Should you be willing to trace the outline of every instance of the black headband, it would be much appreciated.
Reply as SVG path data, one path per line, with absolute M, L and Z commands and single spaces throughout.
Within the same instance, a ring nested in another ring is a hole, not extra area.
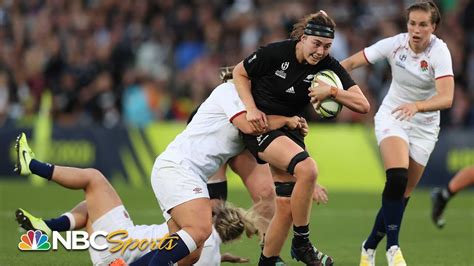
M 334 32 L 335 32 L 333 28 L 325 26 L 315 24 L 311 22 L 309 22 L 305 27 L 304 32 L 306 35 L 310 35 L 315 36 L 324 37 L 333 39 L 334 37 Z

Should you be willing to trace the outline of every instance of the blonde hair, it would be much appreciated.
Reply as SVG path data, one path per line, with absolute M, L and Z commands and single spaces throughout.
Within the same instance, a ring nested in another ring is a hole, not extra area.
M 226 82 L 233 79 L 233 68 L 234 70 L 235 66 L 225 66 L 220 68 L 220 80 L 221 78 L 222 82 Z
M 213 211 L 213 221 L 214 227 L 218 233 L 223 243 L 226 243 L 231 241 L 237 239 L 245 232 L 246 236 L 250 238 L 252 236 L 258 234 L 258 230 L 255 225 L 258 218 L 257 214 L 253 210 L 253 208 L 247 211 L 241 208 L 234 207 L 234 206 L 228 203 L 221 203 L 216 206 Z
M 304 33 L 304 30 L 306 26 L 310 21 L 314 24 L 322 26 L 330 27 L 330 28 L 334 29 L 336 25 L 333 19 L 329 17 L 325 11 L 321 10 L 316 13 L 313 13 L 306 16 L 293 25 L 293 29 L 290 35 L 290 38 L 294 40 L 300 40 Z

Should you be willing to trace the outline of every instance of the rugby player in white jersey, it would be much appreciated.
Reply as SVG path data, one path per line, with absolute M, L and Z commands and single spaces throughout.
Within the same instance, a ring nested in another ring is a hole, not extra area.
M 90 236 L 95 231 L 103 230 L 110 233 L 117 230 L 125 230 L 127 235 L 121 234 L 113 238 L 115 244 L 102 252 L 89 247 L 92 265 L 125 265 L 134 261 L 149 252 L 152 247 L 151 241 L 155 243 L 154 247 L 158 247 L 160 239 L 166 238 L 169 233 L 167 223 L 148 225 L 134 225 L 119 196 L 107 179 L 97 169 L 84 169 L 47 164 L 35 159 L 34 154 L 28 145 L 24 132 L 17 139 L 17 172 L 22 175 L 29 175 L 33 173 L 53 181 L 66 188 L 73 189 L 84 189 L 86 199 L 78 204 L 71 210 L 56 218 L 45 220 L 35 217 L 23 209 L 18 209 L 15 214 L 19 225 L 26 230 L 41 230 L 51 238 L 52 231 L 65 231 L 86 229 Z M 221 203 L 213 207 L 213 226 L 211 234 L 204 244 L 202 255 L 199 261 L 193 265 L 202 266 L 219 266 L 221 261 L 236 262 L 246 261 L 241 258 L 227 254 L 220 255 L 220 245 L 238 238 L 245 232 L 248 237 L 258 233 L 254 223 L 258 218 L 253 209 L 248 211 Z M 111 248 L 119 247 L 119 239 L 121 244 L 130 241 L 128 248 L 123 245 L 116 252 L 110 252 Z M 100 244 L 104 243 L 106 239 L 100 238 L 95 241 Z
M 389 265 L 406 265 L 398 241 L 400 226 L 405 208 L 411 193 L 420 179 L 438 138 L 440 115 L 439 110 L 450 108 L 453 100 L 454 82 L 451 58 L 447 45 L 433 34 L 440 22 L 440 14 L 435 4 L 429 0 L 412 4 L 407 9 L 407 24 L 408 32 L 399 34 L 382 40 L 348 58 L 341 63 L 348 71 L 366 65 L 371 64 L 386 58 L 392 70 L 392 82 L 389 90 L 375 117 L 375 132 L 386 174 L 386 182 L 382 197 L 382 206 L 378 213 L 371 233 L 363 244 L 360 265 L 375 265 L 375 249 L 383 237 L 387 235 L 387 258 Z
M 192 263 L 198 260 L 200 252 L 204 242 L 212 232 L 212 223 L 211 206 L 206 185 L 207 178 L 214 174 L 223 163 L 243 151 L 244 146 L 239 135 L 239 130 L 247 134 L 261 134 L 261 132 L 254 130 L 245 118 L 245 108 L 237 94 L 233 83 L 227 82 L 218 86 L 202 104 L 194 117 L 183 132 L 176 137 L 156 160 L 151 175 L 152 186 L 166 220 L 173 239 L 174 248 L 170 250 L 155 250 L 142 257 L 132 265 L 167 265 L 178 261 L 191 254 L 187 259 Z M 307 133 L 307 126 L 305 120 L 297 116 L 290 117 L 276 116 L 269 116 L 269 130 L 284 127 L 295 129 L 299 128 Z

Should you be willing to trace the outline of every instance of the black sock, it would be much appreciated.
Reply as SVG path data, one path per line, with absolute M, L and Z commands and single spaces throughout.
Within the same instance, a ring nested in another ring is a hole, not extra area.
M 376 249 L 376 248 L 378 244 L 383 238 L 386 235 L 385 224 L 383 216 L 383 205 L 379 210 L 376 217 L 372 230 L 364 245 L 365 250 L 366 249 Z
M 261 254 L 258 266 L 274 266 L 279 260 L 279 256 L 277 256 L 265 257 L 262 252 Z
M 53 173 L 54 169 L 54 165 L 48 163 L 44 163 L 39 161 L 35 159 L 32 159 L 29 165 L 29 167 L 32 173 L 44 178 L 48 180 L 51 180 Z
M 309 223 L 308 225 L 302 226 L 297 226 L 293 225 L 294 237 L 292 241 L 294 246 L 301 246 L 301 245 L 306 243 L 309 242 Z
M 405 202 L 404 195 L 408 181 L 408 169 L 404 168 L 391 168 L 386 170 L 386 181 L 383 193 L 382 194 L 382 211 L 385 225 L 387 240 L 387 250 L 393 245 L 399 246 L 399 237 L 400 227 L 405 207 Z
M 383 218 L 383 214 L 382 207 L 381 207 L 378 212 L 376 218 L 373 228 L 371 233 L 367 239 L 364 246 L 365 249 L 376 249 L 379 243 L 385 236 L 386 235 L 385 222 Z M 409 201 L 410 197 L 404 199 L 404 207 L 406 210 L 406 207 Z
M 46 225 L 53 231 L 57 231 L 61 232 L 65 231 L 69 231 L 71 227 L 70 228 L 71 224 L 69 219 L 70 218 L 65 215 L 60 216 L 60 217 L 47 220 L 45 220 Z
M 383 209 L 383 213 L 384 219 L 386 223 L 387 245 L 387 250 L 394 245 L 399 245 L 399 236 L 400 226 L 403 214 L 404 205 L 403 200 L 394 201 L 396 200 L 382 199 Z

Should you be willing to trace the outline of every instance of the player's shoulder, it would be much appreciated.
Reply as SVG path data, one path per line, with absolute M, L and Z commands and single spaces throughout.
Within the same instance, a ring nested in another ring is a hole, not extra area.
M 212 91 L 210 96 L 208 97 L 211 98 L 215 98 L 218 100 L 222 100 L 226 98 L 224 97 L 232 97 L 233 95 L 237 95 L 235 84 L 232 82 L 224 82 L 219 85 Z
M 408 45 L 409 37 L 408 33 L 400 33 L 386 38 L 384 39 L 387 43 L 391 43 L 393 45 L 398 47 L 401 46 Z
M 232 82 L 224 82 L 220 84 L 213 90 L 213 94 L 215 91 L 216 93 L 221 92 L 223 92 L 235 90 L 235 84 Z
M 441 39 L 439 38 L 435 35 L 434 36 L 433 34 L 432 39 L 428 48 L 429 49 L 429 53 L 434 54 L 436 54 L 443 51 L 449 51 L 447 44 Z

